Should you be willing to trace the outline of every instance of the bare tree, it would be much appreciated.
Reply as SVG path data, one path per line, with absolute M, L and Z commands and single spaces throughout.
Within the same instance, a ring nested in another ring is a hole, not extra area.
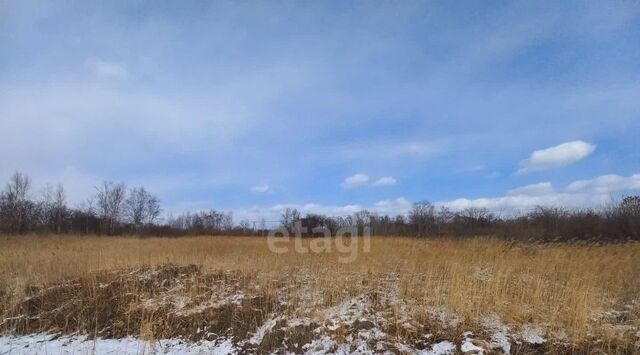
M 495 222 L 496 218 L 487 208 L 468 207 L 458 213 L 457 216 L 461 225 L 467 229 L 467 232 L 476 233 L 480 233 L 482 228 L 485 228 L 490 226 Z
M 625 196 L 619 206 L 620 210 L 622 213 L 636 217 L 640 217 L 640 196 Z
M 281 215 L 281 220 L 280 218 L 281 225 L 285 227 L 291 232 L 295 226 L 295 222 L 299 221 L 301 217 L 300 212 L 296 209 L 286 208 L 285 212 Z
M 35 208 L 34 203 L 29 200 L 29 194 L 31 187 L 31 179 L 27 176 L 19 172 L 15 172 L 6 186 L 0 198 L 0 214 L 4 224 L 9 232 L 16 233 L 22 233 L 28 230 L 28 224 L 33 223 L 32 219 Z
M 85 234 L 89 234 L 90 228 L 90 221 L 95 220 L 96 214 L 95 203 L 94 198 L 88 198 L 87 200 L 83 201 L 77 209 L 79 216 L 83 219 L 84 229 Z
M 6 187 L 6 191 L 7 197 L 11 200 L 19 202 L 26 201 L 31 187 L 31 180 L 28 176 L 23 174 L 20 172 L 15 172 L 11 178 L 9 183 Z
M 126 186 L 122 183 L 116 184 L 106 180 L 101 186 L 96 187 L 97 192 L 96 195 L 97 210 L 104 223 L 106 223 L 107 230 L 109 234 L 113 234 L 122 216 L 126 192 Z
M 124 203 L 124 213 L 130 223 L 132 223 L 137 232 L 139 232 L 141 227 L 146 224 L 151 224 L 157 219 L 161 212 L 159 199 L 155 196 L 147 191 L 142 187 L 134 188 L 130 191 L 129 196 Z
M 61 233 L 64 223 L 69 211 L 67 207 L 65 190 L 62 185 L 58 184 L 54 191 L 52 185 L 47 185 L 43 193 L 43 199 L 41 204 L 43 221 L 46 225 L 49 231 L 53 230 L 56 233 Z
M 353 220 L 355 223 L 356 228 L 357 226 L 357 231 L 360 236 L 364 234 L 365 227 L 371 227 L 373 219 L 377 216 L 366 209 L 357 212 L 353 214 Z
M 353 220 L 355 220 L 355 224 L 359 227 L 363 227 L 370 224 L 371 222 L 372 217 L 374 216 L 370 211 L 366 210 L 362 210 L 353 214 Z
M 626 234 L 631 235 L 634 239 L 638 239 L 640 236 L 640 196 L 628 196 L 623 199 L 618 208 L 619 218 L 622 218 L 626 230 Z
M 430 202 L 426 201 L 421 201 L 413 204 L 413 206 L 409 214 L 409 222 L 415 225 L 417 229 L 418 236 L 426 236 L 430 232 L 431 232 L 436 222 L 436 215 L 434 206 Z
M 455 215 L 449 208 L 445 206 L 441 206 L 437 212 L 435 217 L 436 221 L 437 231 L 438 235 L 442 235 L 444 230 L 447 226 L 453 222 Z
M 154 195 L 151 195 L 151 197 L 147 202 L 146 222 L 150 224 L 154 223 L 159 217 L 162 211 L 160 204 L 160 200 Z
M 222 213 L 220 224 L 220 229 L 224 231 L 229 231 L 233 229 L 233 215 L 231 211 L 228 211 L 226 214 Z

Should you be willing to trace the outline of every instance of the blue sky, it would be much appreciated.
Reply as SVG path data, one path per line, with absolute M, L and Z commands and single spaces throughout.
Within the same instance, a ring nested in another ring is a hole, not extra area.
M 87 197 L 100 180 L 125 181 L 129 186 L 144 185 L 159 195 L 167 212 L 213 208 L 234 211 L 237 219 L 275 216 L 286 205 L 329 214 L 346 214 L 365 207 L 381 213 L 402 213 L 416 200 L 428 200 L 456 208 L 479 206 L 497 210 L 521 208 L 538 204 L 595 205 L 625 194 L 640 191 L 640 4 L 633 1 L 536 2 L 474 1 L 330 2 L 258 1 L 200 2 L 84 1 L 3 1 L 0 6 L 0 124 L 4 134 L 0 144 L 0 176 L 4 181 L 16 169 L 30 174 L 36 186 L 62 181 L 73 204 Z

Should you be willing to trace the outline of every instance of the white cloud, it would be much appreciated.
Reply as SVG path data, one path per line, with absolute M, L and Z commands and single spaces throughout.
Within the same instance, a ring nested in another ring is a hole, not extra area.
M 571 141 L 556 146 L 541 150 L 534 151 L 529 158 L 521 162 L 518 173 L 524 173 L 565 166 L 585 158 L 591 154 L 596 148 L 593 144 L 582 141 Z
M 342 186 L 344 188 L 352 188 L 359 187 L 365 185 L 369 182 L 369 176 L 363 173 L 359 173 L 348 177 L 343 181 Z
M 510 190 L 505 196 L 473 199 L 462 198 L 454 200 L 437 202 L 436 204 L 446 206 L 454 210 L 458 210 L 470 207 L 486 208 L 495 211 L 513 212 L 519 210 L 527 210 L 537 206 L 582 207 L 597 207 L 614 202 L 622 196 L 629 194 L 636 194 L 640 192 L 640 173 L 629 176 L 605 175 L 585 180 L 581 180 L 570 183 L 566 188 L 559 190 L 554 189 L 550 182 L 544 182 Z
M 549 182 L 540 182 L 542 183 L 533 184 L 513 189 L 508 191 L 506 195 L 513 196 L 536 196 L 547 195 L 553 193 L 554 191 L 552 184 Z
M 496 213 L 510 214 L 521 211 L 527 211 L 537 206 L 580 207 L 599 207 L 612 202 L 618 197 L 628 194 L 640 193 L 640 173 L 629 176 L 606 175 L 587 180 L 582 180 L 571 183 L 566 188 L 557 190 L 548 182 L 529 185 L 509 190 L 506 195 L 496 197 L 472 199 L 463 198 L 447 201 L 434 202 L 435 206 L 445 206 L 455 211 L 470 207 L 486 208 Z M 346 216 L 365 209 L 380 215 L 406 215 L 412 207 L 412 202 L 403 197 L 394 199 L 382 200 L 368 206 L 356 204 L 338 205 L 324 205 L 316 203 L 298 204 L 279 204 L 269 207 L 260 207 L 256 206 L 246 209 L 239 209 L 232 211 L 237 221 L 244 219 L 259 221 L 264 218 L 270 228 L 278 225 L 280 216 L 286 208 L 296 208 L 303 214 L 312 213 L 330 216 Z M 612 196 L 611 191 L 619 192 L 620 196 Z
M 611 174 L 598 177 L 590 180 L 581 180 L 570 183 L 567 189 L 569 192 L 578 193 L 585 193 L 608 194 L 621 191 L 632 190 L 636 190 L 640 189 L 640 174 L 637 174 L 627 177 Z
M 388 186 L 395 185 L 397 181 L 394 177 L 390 176 L 386 176 L 388 177 L 382 177 L 377 180 L 373 183 L 373 186 Z
M 371 209 L 373 211 L 379 214 L 392 216 L 397 215 L 402 215 L 407 213 L 411 208 L 413 204 L 408 200 L 402 197 L 396 199 L 390 200 L 383 200 L 376 203 Z
M 270 191 L 270 189 L 269 185 L 265 184 L 261 184 L 261 185 L 252 186 L 251 191 L 258 193 L 266 193 Z
M 390 176 L 382 177 L 371 183 L 369 183 L 370 179 L 369 175 L 363 173 L 359 173 L 348 177 L 342 182 L 341 186 L 344 188 L 353 188 L 367 186 L 380 186 L 378 187 L 395 185 L 397 181 L 394 177 Z
M 338 205 L 324 205 L 316 203 L 296 204 L 278 204 L 268 207 L 262 207 L 256 206 L 246 209 L 238 209 L 233 211 L 234 218 L 238 221 L 245 219 L 253 221 L 259 221 L 264 218 L 269 227 L 277 226 L 281 215 L 287 208 L 293 208 L 298 209 L 303 216 L 308 213 L 325 215 L 330 216 L 349 216 L 359 211 L 366 210 L 382 215 L 388 215 L 392 216 L 400 214 L 405 214 L 410 210 L 412 203 L 404 197 L 400 197 L 396 199 L 379 201 L 369 206 L 364 206 L 356 204 Z
M 126 78 L 128 74 L 127 69 L 123 65 L 98 59 L 94 59 L 86 62 L 87 67 L 97 76 L 105 78 L 110 78 L 121 79 Z

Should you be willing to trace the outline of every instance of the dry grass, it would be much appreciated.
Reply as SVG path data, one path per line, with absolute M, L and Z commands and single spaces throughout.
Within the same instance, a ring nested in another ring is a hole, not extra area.
M 545 352 L 559 345 L 576 350 L 600 350 L 623 353 L 638 351 L 640 318 L 640 243 L 617 245 L 517 245 L 490 239 L 456 240 L 419 240 L 407 238 L 373 238 L 370 252 L 362 253 L 351 263 L 338 263 L 339 252 L 303 254 L 292 252 L 277 254 L 268 250 L 266 239 L 253 237 L 195 237 L 175 239 L 154 238 L 48 237 L 0 237 L 0 311 L 4 332 L 22 333 L 39 331 L 86 332 L 102 336 L 124 336 L 130 334 L 152 337 L 184 336 L 194 339 L 198 327 L 211 323 L 206 319 L 218 319 L 215 332 L 224 332 L 227 326 L 237 338 L 250 334 L 271 314 L 286 314 L 289 318 L 304 317 L 322 324 L 325 310 L 351 298 L 365 296 L 388 318 L 384 325 L 387 336 L 417 343 L 421 332 L 429 332 L 441 338 L 453 337 L 457 340 L 463 331 L 471 330 L 489 340 L 491 333 L 482 323 L 489 316 L 497 316 L 515 333 L 528 327 L 542 328 L 546 339 Z M 225 309 L 210 303 L 239 293 L 249 296 L 236 303 L 238 309 Z M 293 337 L 275 332 L 259 345 L 266 350 Z M 53 292 L 51 285 L 63 283 L 74 286 Z M 165 265 L 196 266 L 191 268 L 153 269 Z M 288 330 L 304 338 L 309 331 L 297 328 Z M 75 313 L 72 309 L 82 302 L 92 304 Z M 342 331 L 338 326 L 331 335 L 337 339 Z M 152 281 L 144 282 L 144 275 L 153 275 Z M 174 305 L 181 299 L 187 299 L 179 308 Z M 259 309 L 253 314 L 239 309 Z M 50 313 L 63 305 L 70 308 Z M 174 271 L 161 275 L 158 270 Z M 76 303 L 64 302 L 77 297 Z M 138 275 L 133 280 L 125 275 Z

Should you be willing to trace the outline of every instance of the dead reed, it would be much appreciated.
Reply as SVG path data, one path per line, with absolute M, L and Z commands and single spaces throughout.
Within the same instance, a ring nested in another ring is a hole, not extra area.
M 541 330 L 547 344 L 564 344 L 574 349 L 600 349 L 612 352 L 632 352 L 638 348 L 640 321 L 640 243 L 613 245 L 590 245 L 562 244 L 534 245 L 514 244 L 487 238 L 457 240 L 449 239 L 373 238 L 370 252 L 359 251 L 352 263 L 340 263 L 338 257 L 346 255 L 333 248 L 329 253 L 295 253 L 293 242 L 282 242 L 290 247 L 288 252 L 279 255 L 270 251 L 264 238 L 247 237 L 131 238 L 124 237 L 66 236 L 47 236 L 0 237 L 0 316 L 4 319 L 2 331 L 20 333 L 47 331 L 70 333 L 82 331 L 100 336 L 118 337 L 132 334 L 151 337 L 183 336 L 192 339 L 205 338 L 198 330 L 218 319 L 210 332 L 231 332 L 239 337 L 252 333 L 270 314 L 283 314 L 290 318 L 307 318 L 316 323 L 324 322 L 322 311 L 354 297 L 365 296 L 388 317 L 385 330 L 390 336 L 417 341 L 419 332 L 427 331 L 444 337 L 470 330 L 480 334 L 487 331 L 486 320 L 494 316 L 516 333 L 532 327 Z M 292 337 L 274 333 L 265 342 L 279 343 Z M 297 328 L 300 338 L 308 333 Z M 314 240 L 304 240 L 302 245 L 308 246 Z M 240 307 L 248 301 L 252 307 Z M 222 308 L 223 304 L 240 306 Z M 241 309 L 258 309 L 257 313 Z

